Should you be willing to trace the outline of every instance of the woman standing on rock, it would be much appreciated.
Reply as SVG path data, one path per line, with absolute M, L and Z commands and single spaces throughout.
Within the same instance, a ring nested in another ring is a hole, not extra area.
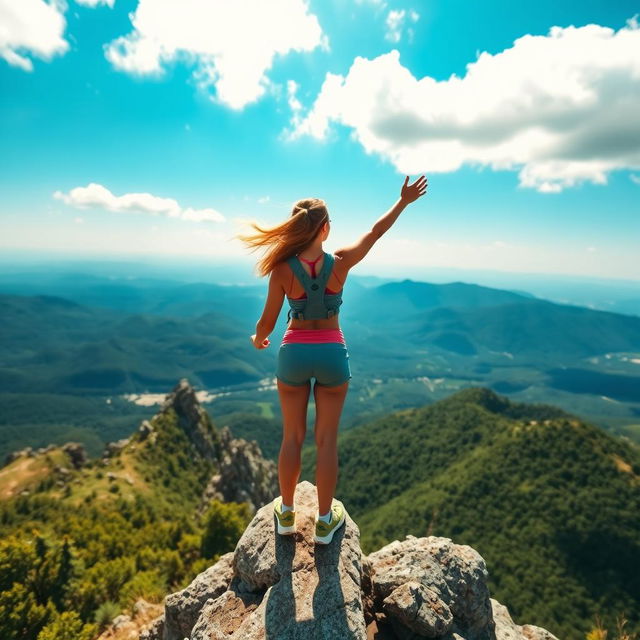
M 330 232 L 330 218 L 325 202 L 314 197 L 296 202 L 289 218 L 277 226 L 265 229 L 255 223 L 251 223 L 257 234 L 237 236 L 252 249 L 266 248 L 265 255 L 257 262 L 260 276 L 270 275 L 266 304 L 251 339 L 257 350 L 270 346 L 268 337 L 274 329 L 286 295 L 290 308 L 290 321 L 278 351 L 276 374 L 283 421 L 283 436 L 279 459 L 279 479 L 281 494 L 273 503 L 279 534 L 292 534 L 296 531 L 294 495 L 301 468 L 301 450 L 306 434 L 307 410 L 312 378 L 316 379 L 313 388 L 316 409 L 315 438 L 317 451 L 316 484 L 318 495 L 318 512 L 315 523 L 315 543 L 329 544 L 336 530 L 344 523 L 345 515 L 342 503 L 334 498 L 338 470 L 337 435 L 339 422 L 351 376 L 345 339 L 337 321 L 343 288 L 349 270 L 363 259 L 377 240 L 391 227 L 405 207 L 426 193 L 427 181 L 423 175 L 409 186 L 407 176 L 401 189 L 400 199 L 354 244 L 336 251 L 333 255 L 324 251 L 322 247 Z

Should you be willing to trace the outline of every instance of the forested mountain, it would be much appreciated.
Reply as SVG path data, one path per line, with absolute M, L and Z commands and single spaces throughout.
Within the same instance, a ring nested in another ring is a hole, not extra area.
M 484 388 L 469 388 L 427 407 L 396 412 L 339 436 L 340 472 L 336 495 L 348 505 L 361 530 L 363 549 L 368 552 L 407 534 L 444 536 L 477 549 L 490 566 L 490 589 L 497 599 L 505 603 L 516 618 L 525 618 L 565 639 L 581 639 L 591 628 L 598 613 L 612 629 L 617 615 L 626 615 L 633 630 L 640 631 L 640 455 L 637 448 L 552 406 L 515 403 Z M 314 451 L 304 451 L 303 478 L 314 479 Z

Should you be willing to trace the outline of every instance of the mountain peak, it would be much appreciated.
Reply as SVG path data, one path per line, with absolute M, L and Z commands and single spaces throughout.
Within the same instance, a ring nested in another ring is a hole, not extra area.
M 468 387 L 450 396 L 449 399 L 459 402 L 459 401 L 472 403 L 480 406 L 493 413 L 503 413 L 511 404 L 508 398 L 499 395 L 489 388 L 485 387 Z
M 219 436 L 208 414 L 198 400 L 194 389 L 186 378 L 182 378 L 171 391 L 167 394 L 159 412 L 162 416 L 174 410 L 178 420 L 178 426 L 185 432 L 200 454 L 204 457 L 210 459 L 216 459 L 220 456 L 219 445 Z

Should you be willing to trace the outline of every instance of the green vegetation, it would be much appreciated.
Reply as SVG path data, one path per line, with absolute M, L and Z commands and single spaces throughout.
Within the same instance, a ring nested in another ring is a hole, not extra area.
M 425 408 L 400 411 L 347 432 L 339 438 L 340 472 L 337 493 L 361 528 L 363 550 L 367 553 L 408 534 L 445 536 L 476 549 L 488 563 L 491 594 L 508 607 L 514 619 L 545 627 L 561 638 L 582 640 L 592 628 L 597 613 L 606 627 L 614 629 L 617 615 L 627 615 L 631 632 L 640 630 L 640 454 L 635 448 L 553 407 L 510 403 L 487 389 L 469 388 Z M 314 478 L 314 452 L 308 449 L 303 452 L 303 477 Z
M 214 499 L 208 509 L 204 518 L 205 524 L 202 538 L 201 553 L 204 558 L 213 558 L 223 549 L 232 550 L 251 520 L 251 515 L 247 503 L 223 503 Z
M 203 516 L 197 516 L 200 496 L 215 467 L 213 460 L 200 454 L 172 408 L 151 420 L 153 431 L 145 436 L 137 432 L 126 445 L 113 453 L 106 466 L 98 460 L 76 471 L 60 448 L 32 457 L 21 456 L 5 469 L 5 499 L 0 501 L 0 638 L 28 640 L 90 640 L 120 611 L 129 610 L 138 598 L 160 603 L 165 594 L 183 587 L 222 554 L 232 550 L 249 520 L 247 505 L 213 503 Z M 20 469 L 27 467 L 17 491 L 8 491 Z M 215 441 L 216 431 L 208 420 L 200 428 Z M 66 466 L 65 475 L 55 470 Z

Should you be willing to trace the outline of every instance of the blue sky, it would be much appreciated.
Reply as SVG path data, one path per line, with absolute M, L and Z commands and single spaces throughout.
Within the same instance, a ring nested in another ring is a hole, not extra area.
M 296 198 L 315 196 L 327 200 L 334 227 L 325 248 L 332 251 L 354 240 L 395 202 L 405 174 L 429 176 L 429 194 L 407 209 L 359 267 L 359 273 L 384 273 L 385 267 L 455 267 L 640 279 L 640 117 L 640 36 L 637 2 L 540 2 L 506 8 L 503 2 L 354 0 L 223 2 L 196 0 L 175 3 L 86 0 L 47 5 L 41 0 L 0 0 L 0 21 L 9 26 L 0 37 L 0 249 L 24 248 L 87 255 L 186 255 L 244 262 L 253 260 L 233 237 L 246 217 L 271 225 L 285 218 Z

